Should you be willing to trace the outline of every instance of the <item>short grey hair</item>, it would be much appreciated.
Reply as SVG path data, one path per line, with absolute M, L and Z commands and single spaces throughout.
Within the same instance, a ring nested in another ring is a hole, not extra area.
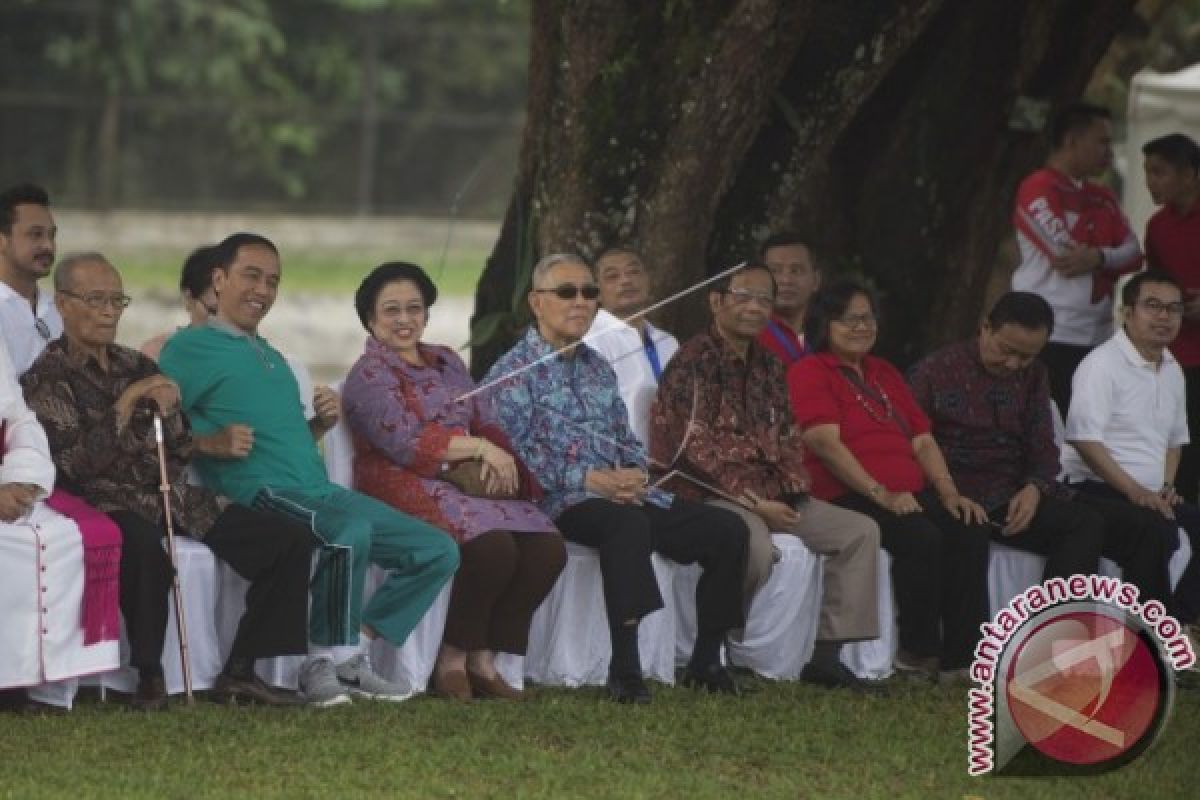
M 74 284 L 73 278 L 75 270 L 81 265 L 87 263 L 103 263 L 116 272 L 116 268 L 112 264 L 103 254 L 97 251 L 81 251 L 67 254 L 60 259 L 53 275 L 53 286 L 56 291 L 68 291 Z
M 535 264 L 532 274 L 532 287 L 537 288 L 542 288 L 546 277 L 553 268 L 563 263 L 573 263 L 581 265 L 591 273 L 591 267 L 581 256 L 568 253 L 554 253 L 543 257 Z

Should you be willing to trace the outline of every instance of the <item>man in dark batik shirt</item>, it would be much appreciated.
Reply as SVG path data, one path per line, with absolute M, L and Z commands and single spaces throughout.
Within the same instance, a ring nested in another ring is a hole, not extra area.
M 754 263 L 713 285 L 709 292 L 713 326 L 686 342 L 664 372 L 651 414 L 650 455 L 662 466 L 679 473 L 667 485 L 680 493 L 741 514 L 750 532 L 747 566 L 747 603 L 769 576 L 773 561 L 772 533 L 787 533 L 796 536 L 823 559 L 823 594 L 814 655 L 800 676 L 804 681 L 830 687 L 871 689 L 840 662 L 841 643 L 879 637 L 877 601 L 879 528 L 868 516 L 810 497 L 801 432 L 794 423 L 785 375 L 786 365 L 757 340 L 768 322 L 775 295 L 775 281 L 765 264 Z
M 114 343 L 118 321 L 129 302 L 117 271 L 96 253 L 64 257 L 54 277 L 55 302 L 64 320 L 64 337 L 49 343 L 21 380 L 27 402 L 45 430 L 61 484 L 113 519 L 123 534 L 119 600 L 130 644 L 130 663 L 140 674 L 133 706 L 148 711 L 167 707 L 161 660 L 168 617 L 167 597 L 173 569 L 160 543 L 165 527 L 153 421 L 156 414 L 162 417 L 173 520 L 177 531 L 199 539 L 251 584 L 228 661 L 213 689 L 224 699 L 287 706 L 298 701 L 263 684 L 253 671 L 256 658 L 305 653 L 308 579 L 315 540 L 305 526 L 241 506 L 198 486 L 188 485 L 183 473 L 192 450 L 191 428 L 180 408 L 178 389 L 146 356 Z
M 1080 495 L 1057 481 L 1060 468 L 1059 449 L 1055 442 L 1047 370 L 1037 358 L 1054 328 L 1053 311 L 1042 297 L 1028 292 L 1008 292 L 997 301 L 975 338 L 945 347 L 920 361 L 909 374 L 914 396 L 932 421 L 933 429 L 955 483 L 987 509 L 993 525 L 993 538 L 1005 545 L 1047 556 L 1044 578 L 1095 573 L 1102 554 L 1127 568 L 1162 556 L 1139 544 L 1147 538 L 1140 534 L 1149 522 L 1133 507 Z

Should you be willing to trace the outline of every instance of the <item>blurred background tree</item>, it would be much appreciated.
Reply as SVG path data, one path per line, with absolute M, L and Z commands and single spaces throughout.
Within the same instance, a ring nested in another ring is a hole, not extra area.
M 520 0 L 11 0 L 0 5 L 0 168 L 4 180 L 35 178 L 51 187 L 59 205 L 88 208 L 253 209 L 367 213 L 396 211 L 442 213 L 469 178 L 475 186 L 464 211 L 477 216 L 496 216 L 503 210 L 522 120 L 528 47 L 527 6 Z
M 534 0 L 529 108 L 514 192 L 501 234 L 477 291 L 472 369 L 480 373 L 506 347 L 527 316 L 523 301 L 531 259 L 552 251 L 595 253 L 610 242 L 634 242 L 647 258 L 662 297 L 751 255 L 769 230 L 794 229 L 810 238 L 827 273 L 857 273 L 880 290 L 886 317 L 878 349 L 905 365 L 930 347 L 973 331 L 987 297 L 1013 267 L 1005 252 L 1016 183 L 1045 158 L 1044 122 L 1055 107 L 1127 79 L 1137 65 L 1185 61 L 1194 45 L 1198 3 L 1121 0 L 905 0 L 849 3 L 832 0 L 680 0 L 664 3 Z M 685 337 L 704 324 L 703 297 L 694 296 L 662 313 L 664 326 Z M 1105 61 L 1117 38 L 1139 52 Z

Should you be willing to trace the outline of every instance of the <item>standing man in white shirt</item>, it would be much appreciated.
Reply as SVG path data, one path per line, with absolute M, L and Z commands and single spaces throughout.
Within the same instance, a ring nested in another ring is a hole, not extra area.
M 1105 173 L 1113 159 L 1111 114 L 1106 108 L 1079 102 L 1062 109 L 1051 123 L 1051 152 L 1044 166 L 1025 178 L 1018 188 L 1013 219 L 1022 260 L 1012 277 L 1012 289 L 1040 294 L 1052 307 L 1055 319 L 1054 332 L 1040 357 L 1049 372 L 1051 393 L 1060 411 L 1065 414 L 1071 395 L 1071 375 L 1088 351 L 1111 335 L 1113 288 L 1120 275 L 1140 267 L 1142 259 L 1139 243 L 1112 190 L 1087 180 Z
M 1171 592 L 1166 562 L 1175 549 L 1180 525 L 1188 532 L 1194 554 L 1200 545 L 1200 509 L 1183 502 L 1173 487 L 1182 447 L 1189 441 L 1183 371 L 1168 348 L 1180 330 L 1184 307 L 1182 289 L 1171 275 L 1153 270 L 1134 275 L 1122 290 L 1124 328 L 1082 360 L 1074 375 L 1072 399 L 1066 425 L 1063 465 L 1068 481 L 1086 493 L 1126 501 L 1158 522 L 1142 530 L 1144 552 L 1162 551 L 1155 562 L 1143 559 L 1141 568 L 1124 563 L 1125 579 L 1138 586 L 1144 599 L 1160 599 L 1180 622 L 1194 626 L 1200 616 L 1200 561 L 1194 555 L 1175 591 Z
M 26 371 L 48 342 L 61 336 L 63 331 L 62 320 L 53 302 L 52 292 L 40 291 L 39 282 L 51 272 L 55 261 L 55 241 L 57 229 L 49 207 L 49 199 L 45 190 L 33 184 L 22 184 L 0 191 L 0 333 L 7 345 L 14 369 L 18 376 Z
M 600 354 L 616 372 L 620 394 L 625 404 L 631 429 L 643 444 L 647 444 L 650 413 L 662 372 L 679 347 L 674 336 L 655 327 L 638 314 L 650 304 L 650 278 L 640 253 L 624 245 L 606 249 L 596 260 L 593 268 L 600 291 L 600 308 L 585 339 L 586 343 Z

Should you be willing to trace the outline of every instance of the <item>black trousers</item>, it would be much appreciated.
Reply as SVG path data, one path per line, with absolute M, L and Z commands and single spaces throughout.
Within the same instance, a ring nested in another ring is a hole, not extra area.
M 1176 521 L 1179 526 L 1184 528 L 1189 539 L 1192 555 L 1172 595 L 1172 602 L 1168 607 L 1171 612 L 1179 621 L 1191 624 L 1200 623 L 1200 507 L 1190 503 L 1183 503 L 1175 507 Z
M 1170 609 L 1171 593 L 1168 565 L 1169 558 L 1178 545 L 1178 523 L 1167 519 L 1155 511 L 1132 504 L 1121 494 L 1104 483 L 1086 481 L 1071 486 L 1078 491 L 1077 500 L 1099 511 L 1105 519 L 1105 541 L 1103 555 L 1121 566 L 1123 581 L 1137 586 L 1142 600 L 1157 599 Z
M 862 495 L 847 494 L 834 501 L 838 505 L 867 515 L 876 521 L 881 531 L 881 543 L 891 556 L 893 587 L 897 607 L 900 646 L 911 654 L 921 657 L 939 657 L 941 669 L 957 669 L 969 666 L 980 634 L 979 627 L 988 617 L 987 574 L 989 550 L 989 526 L 966 524 L 955 519 L 944 507 L 933 491 L 927 490 L 915 495 L 923 510 L 915 513 L 898 515 L 884 509 Z
M 1182 448 L 1181 458 L 1176 476 L 1175 483 L 1178 493 L 1189 503 L 1195 506 L 1200 499 L 1200 440 L 1200 400 L 1200 366 L 1183 368 L 1186 385 L 1186 402 L 1188 426 L 1193 433 L 1193 441 Z
M 253 658 L 306 653 L 307 646 L 308 586 L 312 552 L 318 543 L 307 528 L 280 515 L 266 514 L 235 504 L 225 509 L 202 542 L 220 559 L 251 584 L 246 595 L 246 609 L 240 621 L 231 651 L 231 658 Z M 123 543 L 120 571 L 120 604 L 130 645 L 132 667 L 154 674 L 160 670 L 168 616 L 168 596 L 174 571 L 161 541 L 166 530 L 132 511 L 115 511 L 108 514 L 122 531 Z
M 1104 547 L 1106 526 L 1105 519 L 1101 512 L 1085 503 L 1075 502 L 1043 494 L 1028 528 L 1018 535 L 1003 535 L 998 527 L 992 531 L 992 539 L 1011 547 L 1045 556 L 1047 560 L 1042 580 L 1057 577 L 1069 577 L 1075 574 L 1095 574 Z
M 1071 394 L 1071 383 L 1075 370 L 1083 359 L 1093 348 L 1089 346 L 1072 345 L 1054 342 L 1048 342 L 1038 357 L 1047 368 L 1050 386 L 1050 393 L 1064 420 L 1068 413 Z
M 598 549 L 608 621 L 612 629 L 662 608 L 663 603 L 649 556 L 655 551 L 678 563 L 702 565 L 703 571 L 696 590 L 698 633 L 721 636 L 730 629 L 744 626 L 743 585 L 748 533 L 737 513 L 677 498 L 668 510 L 650 504 L 640 505 L 618 504 L 606 499 L 592 498 L 572 506 L 557 517 L 556 523 L 566 539 Z

